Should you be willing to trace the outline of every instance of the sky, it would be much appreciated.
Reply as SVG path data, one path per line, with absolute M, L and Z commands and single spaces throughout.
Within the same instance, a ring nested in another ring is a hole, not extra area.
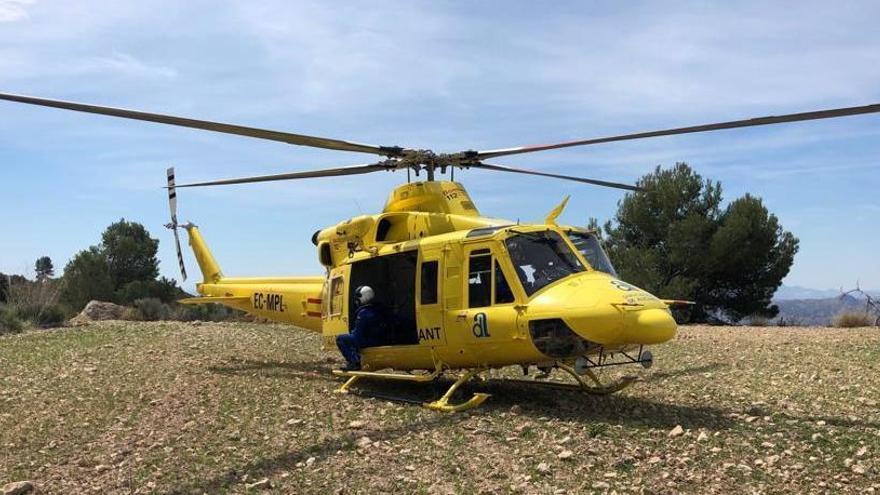
M 374 1 L 370 2 L 236 1 L 0 0 L 0 91 L 123 107 L 364 142 L 445 151 L 501 148 L 826 108 L 880 103 L 880 2 L 518 2 Z M 169 220 L 163 174 L 173 164 L 180 182 L 369 163 L 371 155 L 315 149 L 134 121 L 0 102 L 0 272 L 32 274 L 36 257 L 50 255 L 59 271 L 76 252 L 99 242 L 102 229 L 119 218 L 142 222 L 160 243 L 161 274 L 179 279 L 171 232 L 161 226 Z M 785 284 L 817 288 L 880 287 L 880 114 L 858 117 L 556 150 L 495 160 L 502 164 L 630 183 L 657 167 L 686 161 L 705 177 L 721 181 L 727 201 L 748 193 L 758 196 L 800 240 L 800 250 Z M 198 224 L 226 275 L 321 274 L 310 234 L 352 216 L 379 211 L 393 187 L 407 180 L 403 173 L 179 191 L 179 217 Z M 468 170 L 456 174 L 485 215 L 538 222 L 568 193 L 572 198 L 560 221 L 571 224 L 612 217 L 625 192 L 548 179 Z M 192 255 L 185 253 L 191 275 L 198 271 Z

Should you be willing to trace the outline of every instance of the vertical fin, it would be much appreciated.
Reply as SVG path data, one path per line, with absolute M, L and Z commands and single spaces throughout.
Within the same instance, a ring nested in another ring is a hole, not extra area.
M 197 226 L 188 223 L 181 226 L 187 230 L 189 237 L 189 242 L 200 268 L 205 283 L 217 283 L 224 277 L 215 259 L 206 244 Z

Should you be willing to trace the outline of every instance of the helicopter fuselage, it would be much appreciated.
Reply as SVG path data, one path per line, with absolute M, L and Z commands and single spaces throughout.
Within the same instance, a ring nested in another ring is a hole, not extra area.
M 357 217 L 316 233 L 313 237 L 326 276 L 281 278 L 223 278 L 196 228 L 190 228 L 190 239 L 207 280 L 197 286 L 204 302 L 214 300 L 268 319 L 285 322 L 323 333 L 325 350 L 336 349 L 335 336 L 348 332 L 357 311 L 350 294 L 361 285 L 370 285 L 376 293 L 376 302 L 387 313 L 391 329 L 378 346 L 363 349 L 362 360 L 366 369 L 434 369 L 439 365 L 451 368 L 499 367 L 516 364 L 538 366 L 603 353 L 613 353 L 665 342 L 673 337 L 677 328 L 663 300 L 618 279 L 594 235 L 587 230 L 550 224 L 520 224 L 480 216 L 461 184 L 450 182 L 422 182 L 397 187 L 382 214 Z

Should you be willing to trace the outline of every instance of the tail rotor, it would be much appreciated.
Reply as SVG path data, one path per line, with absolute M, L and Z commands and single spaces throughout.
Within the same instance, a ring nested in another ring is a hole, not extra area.
M 165 225 L 165 227 L 171 229 L 174 234 L 176 251 L 183 282 L 187 280 L 187 276 L 179 238 L 178 228 L 179 226 L 177 218 L 177 202 L 175 184 L 175 172 L 173 167 L 167 168 L 167 186 L 168 192 L 171 223 Z

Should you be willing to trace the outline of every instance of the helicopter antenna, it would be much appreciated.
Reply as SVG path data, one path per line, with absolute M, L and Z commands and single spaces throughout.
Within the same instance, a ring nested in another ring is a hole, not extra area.
M 175 181 L 175 172 L 173 167 L 167 168 L 167 184 L 171 222 L 165 226 L 173 231 L 175 240 L 176 253 L 182 278 L 182 281 L 186 281 L 187 277 L 185 266 L 179 239 L 177 213 L 177 203 Z

